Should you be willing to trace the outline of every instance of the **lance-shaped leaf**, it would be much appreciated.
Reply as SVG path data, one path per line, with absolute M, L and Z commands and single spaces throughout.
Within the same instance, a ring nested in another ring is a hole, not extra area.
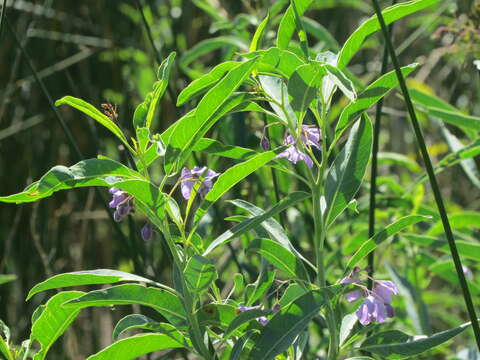
M 298 121 L 297 116 L 290 103 L 288 95 L 288 91 L 287 87 L 282 79 L 277 77 L 265 75 L 260 75 L 259 78 L 263 91 L 272 99 L 269 103 L 272 108 L 282 122 L 291 128 L 295 128 Z
M 386 240 L 404 229 L 419 222 L 424 221 L 431 220 L 431 218 L 426 216 L 416 215 L 410 215 L 401 218 L 393 223 L 387 226 L 386 228 L 379 232 L 362 244 L 362 246 L 358 249 L 349 262 L 347 266 L 350 268 L 354 267 L 372 251 L 379 245 Z
M 99 290 L 92 291 L 82 296 L 67 302 L 62 305 L 66 308 L 79 310 L 88 307 L 137 304 L 147 306 L 153 308 L 161 314 L 171 323 L 176 326 L 184 325 L 186 320 L 185 310 L 178 296 L 168 291 L 161 289 L 151 287 L 147 287 L 136 284 L 123 284 Z
M 105 159 L 89 159 L 80 162 L 70 167 L 60 166 L 55 166 L 44 175 L 40 180 L 29 185 L 23 192 L 13 195 L 0 197 L 0 202 L 19 203 L 32 202 L 50 196 L 55 192 L 62 190 L 80 187 L 93 186 L 112 186 L 117 182 L 130 179 L 142 179 L 143 177 L 138 173 L 113 160 Z
M 34 295 L 40 292 L 48 290 L 75 286 L 105 284 L 110 284 L 125 281 L 143 282 L 151 284 L 156 284 L 155 282 L 146 278 L 132 274 L 110 269 L 96 269 L 96 270 L 72 272 L 56 275 L 34 286 L 29 292 L 26 300 L 28 300 Z
M 338 67 L 341 69 L 345 68 L 354 55 L 360 50 L 367 37 L 372 34 L 381 29 L 381 28 L 376 15 L 368 19 L 367 21 L 363 22 L 347 40 L 344 44 L 340 52 Z M 415 1 L 408 1 L 389 7 L 382 11 L 382 13 L 384 20 L 387 25 L 404 17 L 424 9 L 438 2 L 438 0 L 417 0 Z
M 165 334 L 141 334 L 135 336 L 129 337 L 118 341 L 97 353 L 87 358 L 87 360 L 132 360 L 137 358 L 142 355 L 161 350 L 184 347 L 181 343 Z
M 239 63 L 234 61 L 227 61 L 216 66 L 208 73 L 196 79 L 189 84 L 186 88 L 182 90 L 177 99 L 177 106 L 181 105 L 215 85 L 226 73 L 235 67 L 239 65 Z
M 99 110 L 92 105 L 85 101 L 71 96 L 65 96 L 55 102 L 55 106 L 59 106 L 63 104 L 66 104 L 82 112 L 95 120 L 109 130 L 115 135 L 130 149 L 132 149 L 128 142 L 125 136 L 119 127 L 108 117 Z
M 320 290 L 313 290 L 300 297 L 281 310 L 271 318 L 267 325 L 263 328 L 255 342 L 252 350 L 249 355 L 249 358 L 259 360 L 271 360 L 277 355 L 288 349 L 293 343 L 298 335 L 305 329 L 312 318 L 317 316 L 322 307 L 335 295 L 340 287 L 327 287 Z
M 324 222 L 328 226 L 332 223 L 339 214 L 343 212 L 359 189 L 367 167 L 371 152 L 372 144 L 372 127 L 370 119 L 365 114 L 360 121 L 353 126 L 348 139 L 343 149 L 336 158 L 328 171 L 325 186 L 325 196 L 326 208 L 324 214 Z
M 314 63 L 299 66 L 289 79 L 287 87 L 288 93 L 290 96 L 290 105 L 295 113 L 297 119 L 301 121 L 311 103 L 316 97 L 321 86 L 323 77 L 327 74 L 327 72 L 324 66 Z
M 191 152 L 191 147 L 195 145 L 218 120 L 236 106 L 240 105 L 245 99 L 237 97 L 230 99 L 233 94 L 249 76 L 259 58 L 256 57 L 241 64 L 229 71 L 225 77 L 209 90 L 199 103 L 195 111 L 190 116 L 188 121 L 179 121 L 172 130 L 167 141 L 163 139 L 168 146 L 165 156 L 165 169 L 168 174 L 173 170 L 178 170 L 185 160 L 186 156 Z M 176 161 L 176 169 L 173 167 Z
M 270 14 L 267 14 L 267 15 L 257 28 L 250 44 L 249 51 L 252 52 L 257 50 L 263 35 L 270 19 Z
M 212 188 L 207 194 L 204 200 L 195 214 L 195 221 L 197 221 L 205 214 L 212 204 L 218 200 L 222 196 L 230 189 L 242 180 L 275 158 L 278 154 L 284 150 L 284 146 L 275 150 L 262 153 L 246 161 L 231 167 L 218 177 Z
M 271 314 L 271 310 L 253 309 L 251 310 L 247 310 L 239 313 L 237 317 L 235 317 L 228 327 L 223 336 L 225 340 L 226 339 L 231 336 L 233 332 L 251 321 L 256 319 L 262 316 L 266 316 Z
M 85 293 L 78 291 L 70 291 L 66 292 L 62 292 L 53 296 L 46 304 L 41 313 L 32 324 L 30 339 L 32 342 L 37 341 L 41 346 L 40 350 L 33 357 L 34 360 L 41 360 L 45 358 L 48 351 L 55 341 L 59 338 L 78 315 L 80 310 L 78 309 L 67 309 L 60 306 L 65 302 L 77 298 L 83 295 Z
M 248 46 L 243 41 L 236 37 L 230 36 L 219 36 L 221 37 L 212 38 L 204 40 L 200 42 L 190 49 L 184 53 L 180 60 L 179 65 L 181 69 L 191 76 L 195 76 L 195 72 L 194 72 L 188 68 L 188 65 L 194 61 L 201 56 L 223 47 L 234 47 L 239 49 L 242 51 L 248 51 Z
M 256 66 L 256 71 L 261 74 L 274 75 L 278 75 L 288 79 L 298 67 L 306 63 L 298 57 L 295 53 L 287 50 L 281 50 L 275 46 L 266 50 L 260 50 L 243 55 L 248 58 L 256 56 L 260 56 L 260 59 Z
M 367 351 L 379 356 L 383 359 L 404 359 L 418 355 L 439 345 L 444 343 L 464 331 L 471 323 L 465 323 L 458 327 L 428 336 L 421 335 L 419 336 L 411 336 L 397 330 L 381 332 L 365 340 L 359 350 Z
M 186 347 L 191 345 L 187 338 L 179 331 L 172 325 L 167 323 L 160 323 L 151 319 L 146 316 L 138 314 L 130 314 L 121 319 L 116 325 L 113 331 L 112 336 L 113 340 L 117 341 L 120 335 L 128 330 L 139 329 L 147 330 L 152 331 L 166 335 L 182 344 Z
M 394 70 L 388 73 L 383 75 L 371 84 L 363 91 L 359 94 L 356 100 L 345 107 L 341 114 L 335 130 L 335 137 L 337 138 L 341 136 L 345 130 L 357 120 L 361 115 L 365 111 L 376 103 L 398 85 L 398 80 Z M 417 64 L 412 64 L 401 68 L 402 74 L 407 77 L 412 71 L 416 69 Z
M 280 244 L 286 249 L 293 253 L 296 257 L 302 260 L 314 270 L 317 268 L 309 262 L 301 253 L 297 251 L 291 243 L 289 238 L 280 224 L 272 217 L 260 223 L 261 225 L 269 234 L 272 240 L 274 240 Z M 244 200 L 237 199 L 229 201 L 233 204 L 247 211 L 251 214 L 255 216 L 260 216 L 266 212 L 264 210 Z
M 301 260 L 290 251 L 278 243 L 268 239 L 254 239 L 249 245 L 246 252 L 254 252 L 259 254 L 267 260 L 270 264 L 283 271 L 287 274 L 289 278 L 309 281 L 309 277 Z
M 233 238 L 241 235 L 254 228 L 267 219 L 292 206 L 296 203 L 310 197 L 310 194 L 305 192 L 294 192 L 289 195 L 276 204 L 261 215 L 255 216 L 235 226 L 218 237 L 210 244 L 203 254 L 205 256 L 219 246 L 224 244 Z M 285 247 L 287 245 L 281 244 Z
M 155 82 L 153 86 L 153 91 L 148 94 L 147 95 L 143 103 L 138 106 L 134 114 L 133 121 L 134 127 L 137 128 L 145 127 L 150 129 L 157 106 L 158 102 L 163 96 L 168 85 L 171 70 L 177 53 L 173 52 L 160 64 L 157 74 L 158 81 Z
M 287 9 L 281 20 L 278 31 L 277 36 L 277 48 L 284 49 L 288 48 L 289 43 L 294 33 L 296 28 L 295 13 L 294 9 L 291 4 Z M 314 0 L 291 0 L 295 2 L 295 4 L 297 13 L 299 16 L 303 15 L 312 2 Z
M 207 290 L 211 283 L 217 279 L 218 275 L 212 260 L 206 258 L 199 255 L 193 255 L 188 261 L 184 271 L 184 275 L 187 286 L 190 292 L 200 294 Z
M 255 330 L 249 330 L 241 337 L 237 340 L 233 348 L 232 349 L 229 360 L 236 360 L 240 359 L 242 353 L 246 347 L 251 337 L 255 334 Z

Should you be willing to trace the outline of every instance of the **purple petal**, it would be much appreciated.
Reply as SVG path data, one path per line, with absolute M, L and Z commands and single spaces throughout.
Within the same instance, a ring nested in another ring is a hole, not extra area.
M 314 126 L 304 125 L 302 125 L 302 132 L 301 137 L 303 142 L 307 145 L 315 147 L 320 150 L 321 150 L 320 141 L 321 133 L 320 129 Z
M 390 317 L 391 318 L 395 316 L 395 311 L 393 307 L 389 304 L 385 304 L 385 306 L 387 317 Z
M 262 137 L 260 142 L 260 146 L 261 146 L 263 150 L 267 151 L 270 150 L 270 145 L 269 141 L 266 137 Z
M 376 320 L 377 322 L 381 323 L 385 322 L 385 321 L 387 317 L 387 311 L 385 307 L 384 303 L 383 303 L 379 301 L 374 301 L 374 309 L 373 316 Z
M 394 283 L 390 281 L 389 281 L 380 280 L 375 282 L 375 286 L 373 291 L 375 295 L 375 296 L 379 297 L 384 301 L 382 302 L 390 304 L 391 302 L 391 298 L 392 294 L 394 295 L 398 295 L 398 289 Z
M 144 241 L 148 241 L 151 240 L 153 233 L 153 229 L 151 223 L 147 222 L 142 228 L 141 231 L 141 235 Z
M 374 310 L 374 305 L 371 299 L 371 297 L 367 297 L 360 307 L 357 309 L 356 314 L 359 320 L 362 325 L 367 325 L 371 323 Z
M 184 167 L 181 172 L 180 180 L 182 181 L 183 180 L 192 178 L 193 176 L 191 171 L 185 167 Z
M 358 290 L 356 290 L 354 291 L 348 292 L 345 296 L 348 302 L 353 302 L 361 298 L 362 296 L 362 292 Z
M 182 196 L 185 198 L 183 199 L 189 200 L 195 181 L 191 180 L 185 180 L 181 182 L 181 188 Z
M 111 208 L 115 208 L 125 201 L 125 200 L 128 196 L 129 195 L 125 192 L 122 191 L 118 191 L 114 193 L 112 199 L 109 203 L 109 207 Z

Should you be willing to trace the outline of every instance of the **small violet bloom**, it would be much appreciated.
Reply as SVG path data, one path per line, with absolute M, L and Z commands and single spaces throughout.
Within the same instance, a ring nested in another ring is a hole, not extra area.
M 361 285 L 360 284 L 359 274 L 362 270 L 356 268 L 350 275 L 342 279 L 339 283 L 346 284 L 353 284 L 361 287 L 361 290 L 357 290 L 349 292 L 345 295 L 347 301 L 352 302 L 364 298 L 363 302 L 357 310 L 356 314 L 359 320 L 362 325 L 367 325 L 373 322 L 384 323 L 386 319 L 394 316 L 395 312 L 391 304 L 392 299 L 392 295 L 398 295 L 399 293 L 398 289 L 393 282 L 385 280 L 375 280 L 374 283 L 373 290 L 369 290 Z
M 295 164 L 299 161 L 304 161 L 309 168 L 313 167 L 313 162 L 310 156 L 304 153 L 295 145 L 295 141 L 292 135 L 287 135 L 284 139 L 284 145 L 291 145 L 284 151 L 275 157 L 278 158 L 285 158 L 291 162 Z M 305 147 L 314 147 L 321 151 L 320 140 L 321 134 L 320 129 L 314 126 L 302 125 L 302 129 L 300 137 Z
M 196 166 L 191 170 L 184 168 L 182 170 L 180 179 L 181 183 L 181 188 L 182 196 L 187 200 L 189 199 L 193 188 L 196 183 L 202 178 L 204 178 L 198 190 L 199 195 L 203 198 L 211 189 L 213 185 L 212 180 L 220 175 L 220 173 L 217 173 L 211 170 L 206 167 L 200 167 Z
M 109 203 L 109 208 L 115 208 L 115 211 L 113 215 L 115 221 L 119 222 L 123 220 L 127 215 L 134 212 L 133 197 L 129 196 L 128 193 L 117 188 L 110 188 L 109 191 L 112 195 L 112 199 Z
M 153 233 L 153 228 L 151 223 L 147 222 L 142 228 L 141 231 L 142 240 L 147 241 L 151 240 Z
M 244 305 L 240 306 L 237 309 L 238 312 L 242 312 L 252 310 L 259 310 L 260 308 L 260 306 L 242 306 Z M 269 321 L 267 317 L 266 316 L 262 316 L 256 319 L 262 326 L 265 326 Z

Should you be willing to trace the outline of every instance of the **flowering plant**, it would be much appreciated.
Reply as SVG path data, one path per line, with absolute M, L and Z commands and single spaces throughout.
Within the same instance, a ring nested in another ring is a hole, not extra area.
M 104 106 L 104 112 L 78 98 L 67 96 L 57 101 L 56 106 L 68 105 L 91 117 L 113 134 L 133 158 L 135 166 L 129 167 L 105 156 L 81 161 L 70 167 L 56 166 L 20 193 L 0 198 L 1 202 L 20 203 L 33 202 L 53 195 L 56 191 L 91 186 L 107 188 L 112 198 L 108 205 L 116 222 L 132 217 L 142 217 L 141 237 L 148 242 L 161 241 L 168 250 L 173 264 L 171 284 L 163 284 L 150 277 L 113 270 L 99 269 L 55 275 L 31 289 L 28 298 L 48 290 L 85 285 L 117 284 L 102 289 L 89 291 L 62 291 L 53 296 L 33 316 L 32 333 L 25 349 L 36 349 L 34 360 L 44 359 L 50 347 L 84 308 L 99 306 L 140 305 L 154 309 L 156 317 L 138 313 L 123 317 L 115 327 L 112 344 L 88 359 L 130 359 L 159 350 L 182 349 L 202 359 L 300 359 L 308 347 L 312 356 L 332 360 L 365 354 L 394 359 L 415 356 L 447 341 L 467 328 L 468 323 L 441 333 L 418 338 L 397 330 L 383 331 L 382 326 L 390 326 L 395 316 L 394 303 L 400 300 L 405 287 L 401 276 L 390 268 L 391 281 L 373 274 L 373 268 L 358 268 L 380 245 L 404 230 L 428 223 L 431 217 L 417 214 L 401 217 L 353 245 L 348 263 L 337 263 L 329 252 L 327 238 L 333 233 L 338 220 L 355 212 L 358 194 L 372 156 L 373 126 L 367 111 L 402 82 L 418 65 L 412 64 L 384 74 L 366 86 L 359 84 L 347 70 L 348 63 L 361 48 L 367 37 L 381 28 L 380 18 L 371 17 L 353 33 L 338 53 L 323 52 L 318 54 L 308 46 L 301 17 L 311 1 L 293 1 L 280 17 L 275 47 L 260 50 L 259 45 L 273 22 L 269 15 L 261 22 L 253 36 L 247 53 L 238 54 L 235 60 L 220 64 L 188 85 L 178 97 L 178 106 L 203 95 L 195 107 L 160 134 L 152 134 L 158 103 L 166 91 L 176 55 L 171 53 L 160 65 L 157 82 L 133 115 L 134 136 L 130 141 L 116 122 L 117 109 Z M 242 199 L 230 200 L 231 204 L 249 213 L 229 219 L 239 223 L 219 235 L 208 233 L 208 218 L 218 214 L 216 206 L 239 183 L 265 168 L 271 168 L 274 182 L 276 171 L 300 180 L 304 187 L 286 192 L 264 210 Z M 262 137 L 256 150 L 224 144 L 207 137 L 211 129 L 225 117 L 242 112 L 257 112 L 264 118 Z M 236 251 L 260 255 L 258 278 L 240 272 L 234 279 L 222 279 L 231 285 L 230 291 L 220 290 L 217 280 L 223 276 L 218 266 L 219 255 L 238 238 L 244 241 Z M 308 244 L 299 244 L 275 218 L 284 210 L 307 207 L 313 225 Z M 384 11 L 385 21 L 389 23 L 421 10 L 434 1 L 417 0 L 390 7 Z M 341 97 L 346 104 L 337 119 L 332 120 L 329 113 L 335 96 Z M 231 168 L 221 168 L 210 159 L 227 156 L 237 162 Z M 318 327 L 319 340 L 310 336 L 307 328 L 313 324 Z M 154 177 L 151 170 L 154 164 L 162 167 L 160 176 Z M 146 331 L 132 336 L 124 336 L 133 329 Z M 194 155 L 205 151 L 209 157 L 200 159 Z M 269 136 L 271 127 L 281 136 Z M 290 40 L 298 33 L 299 44 Z

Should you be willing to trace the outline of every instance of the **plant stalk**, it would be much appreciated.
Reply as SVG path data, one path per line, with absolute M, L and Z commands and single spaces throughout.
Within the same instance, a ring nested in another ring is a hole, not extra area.
M 377 0 L 372 0 L 372 4 L 379 21 L 386 45 L 396 73 L 400 87 L 404 97 L 407 108 L 414 131 L 422 156 L 441 219 L 449 246 L 466 305 L 468 314 L 471 322 L 477 346 L 480 352 L 480 328 L 470 292 L 462 267 L 462 265 L 453 235 L 441 193 L 436 178 L 434 170 L 424 139 L 409 93 L 405 80 L 401 71 L 399 61 L 392 43 L 390 39 L 390 35 Z

